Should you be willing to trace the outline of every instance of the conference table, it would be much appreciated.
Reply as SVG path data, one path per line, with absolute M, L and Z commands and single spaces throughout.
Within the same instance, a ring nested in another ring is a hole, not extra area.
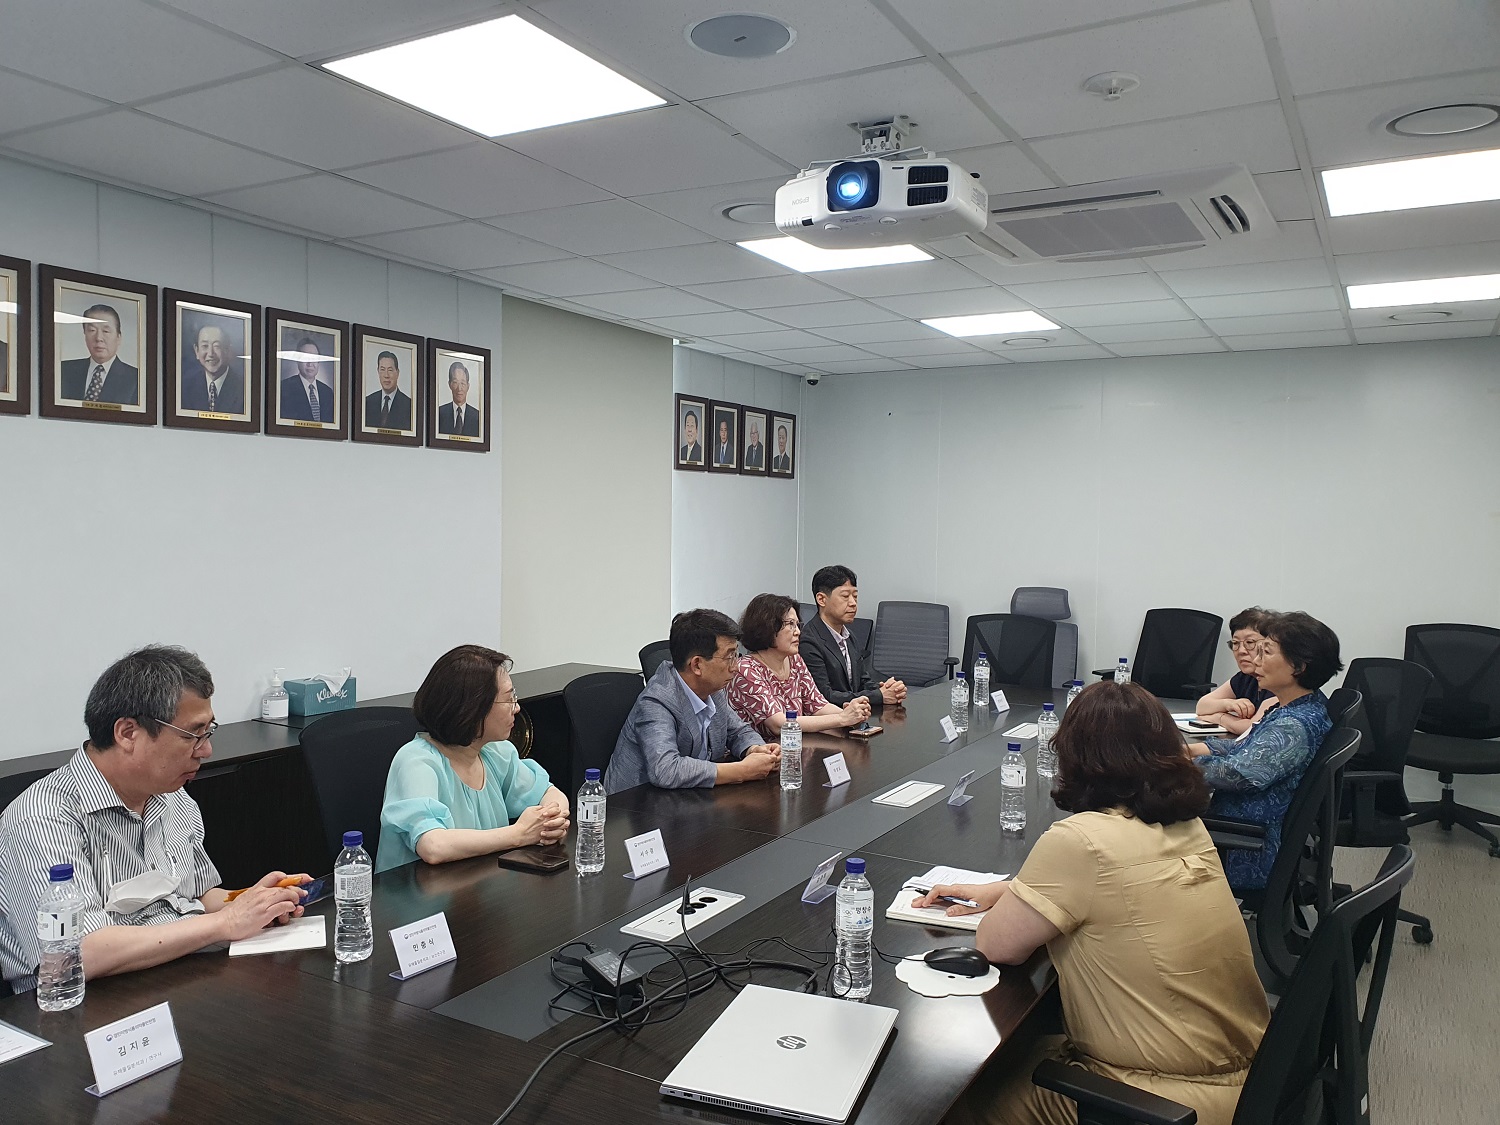
M 492 855 L 436 867 L 415 863 L 377 874 L 372 899 L 375 953 L 363 963 L 337 964 L 332 954 L 332 900 L 309 908 L 328 917 L 329 947 L 244 958 L 207 951 L 143 972 L 90 982 L 84 1004 L 68 1013 L 41 1013 L 32 994 L 0 1000 L 0 1019 L 50 1041 L 52 1046 L 0 1065 L 0 1118 L 22 1122 L 257 1122 L 306 1120 L 411 1123 L 492 1122 L 550 1050 L 588 1028 L 590 1020 L 548 1010 L 559 987 L 549 974 L 551 952 L 576 939 L 621 950 L 634 941 L 619 928 L 679 895 L 685 885 L 742 894 L 745 900 L 692 928 L 692 937 L 706 952 L 731 955 L 768 936 L 810 952 L 831 952 L 835 900 L 803 904 L 802 888 L 818 863 L 840 852 L 865 856 L 876 902 L 875 946 L 894 957 L 972 941 L 971 933 L 885 919 L 884 912 L 903 883 L 936 863 L 1013 874 L 1040 833 L 1060 814 L 1034 769 L 1034 740 L 1003 735 L 1063 694 L 1008 687 L 1009 711 L 974 708 L 969 732 L 944 744 L 938 720 L 949 712 L 947 682 L 912 691 L 905 707 L 885 709 L 882 734 L 866 741 L 829 733 L 804 735 L 804 786 L 784 793 L 776 779 L 714 789 L 667 791 L 645 786 L 609 797 L 604 872 L 540 875 L 498 867 Z M 865 1125 L 936 1123 L 982 1067 L 1056 1004 L 1044 949 L 1023 966 L 1003 968 L 998 986 L 981 996 L 931 999 L 912 992 L 877 958 L 870 1002 L 900 1009 L 895 1032 L 850 1120 Z M 692 999 L 675 1018 L 625 1035 L 609 1030 L 569 1047 L 543 1071 L 509 1119 L 514 1122 L 757 1121 L 765 1118 L 662 1098 L 658 1085 L 734 996 L 718 984 Z M 99 1100 L 83 1090 L 93 1080 L 83 1033 L 165 1001 L 170 1003 L 184 1061 Z M 397 962 L 388 931 L 442 911 L 447 918 L 458 959 L 408 980 L 392 979 Z M 1022 741 L 1029 764 L 1027 829 L 1020 836 L 1000 832 L 999 765 L 1008 740 Z M 626 879 L 625 839 L 660 828 L 670 866 L 640 879 Z M 908 779 L 936 782 L 944 788 L 907 809 L 870 801 Z M 754 983 L 798 989 L 803 978 L 784 970 L 757 968 Z M 825 759 L 842 753 L 850 771 L 847 784 L 825 788 Z M 972 769 L 971 802 L 947 805 L 955 782 Z M 800 960 L 779 945 L 763 957 Z

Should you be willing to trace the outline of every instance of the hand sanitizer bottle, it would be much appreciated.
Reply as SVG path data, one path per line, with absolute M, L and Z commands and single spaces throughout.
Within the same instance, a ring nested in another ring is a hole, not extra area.
M 282 668 L 273 669 L 270 688 L 264 693 L 261 703 L 261 719 L 286 719 L 289 715 L 289 697 L 283 686 Z

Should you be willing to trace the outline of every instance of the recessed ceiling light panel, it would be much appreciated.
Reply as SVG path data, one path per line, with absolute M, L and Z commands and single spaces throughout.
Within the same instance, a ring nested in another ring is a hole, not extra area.
M 737 242 L 739 246 L 799 272 L 818 272 L 931 260 L 932 255 L 912 245 L 897 245 L 865 248 L 827 249 L 811 245 L 789 237 L 778 237 Z
M 484 135 L 496 137 L 667 104 L 663 99 L 519 17 L 512 15 L 325 63 L 325 69 Z
M 1500 299 L 1500 274 L 1489 274 L 1395 282 L 1352 285 L 1345 287 L 1350 307 L 1356 309 L 1416 305 L 1427 305 Z
M 1034 331 L 1057 330 L 1060 326 L 1033 311 L 1024 311 L 922 319 L 923 324 L 956 337 L 966 337 Z
M 1325 170 L 1321 174 L 1331 216 L 1341 216 L 1500 199 L 1500 148 L 1478 151 L 1379 163 L 1357 167 Z
M 704 51 L 718 56 L 734 58 L 760 58 L 772 56 L 788 49 L 795 40 L 795 31 L 787 25 L 767 16 L 744 13 L 736 13 L 716 16 L 697 22 L 686 29 L 686 35 L 690 43 Z
M 1399 116 L 1386 125 L 1387 130 L 1396 135 L 1418 137 L 1455 135 L 1485 128 L 1500 120 L 1500 106 L 1484 103 L 1456 103 L 1419 110 Z

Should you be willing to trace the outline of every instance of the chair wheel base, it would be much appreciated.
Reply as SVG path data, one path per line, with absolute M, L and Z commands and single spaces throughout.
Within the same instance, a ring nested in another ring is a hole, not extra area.
M 1422 926 L 1414 926 L 1412 932 L 1413 941 L 1418 944 L 1425 945 L 1431 944 L 1434 939 L 1434 932 L 1430 927 Z
M 1488 850 L 1490 856 L 1494 858 L 1500 858 L 1500 844 L 1491 845 Z

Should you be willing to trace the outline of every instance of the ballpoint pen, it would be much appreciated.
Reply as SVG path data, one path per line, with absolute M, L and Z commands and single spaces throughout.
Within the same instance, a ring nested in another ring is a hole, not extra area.
M 938 900 L 975 909 L 979 908 L 980 904 L 975 901 L 958 897 L 946 896 L 938 896 Z M 930 894 L 933 888 L 919 883 L 908 883 L 904 887 L 922 895 Z

